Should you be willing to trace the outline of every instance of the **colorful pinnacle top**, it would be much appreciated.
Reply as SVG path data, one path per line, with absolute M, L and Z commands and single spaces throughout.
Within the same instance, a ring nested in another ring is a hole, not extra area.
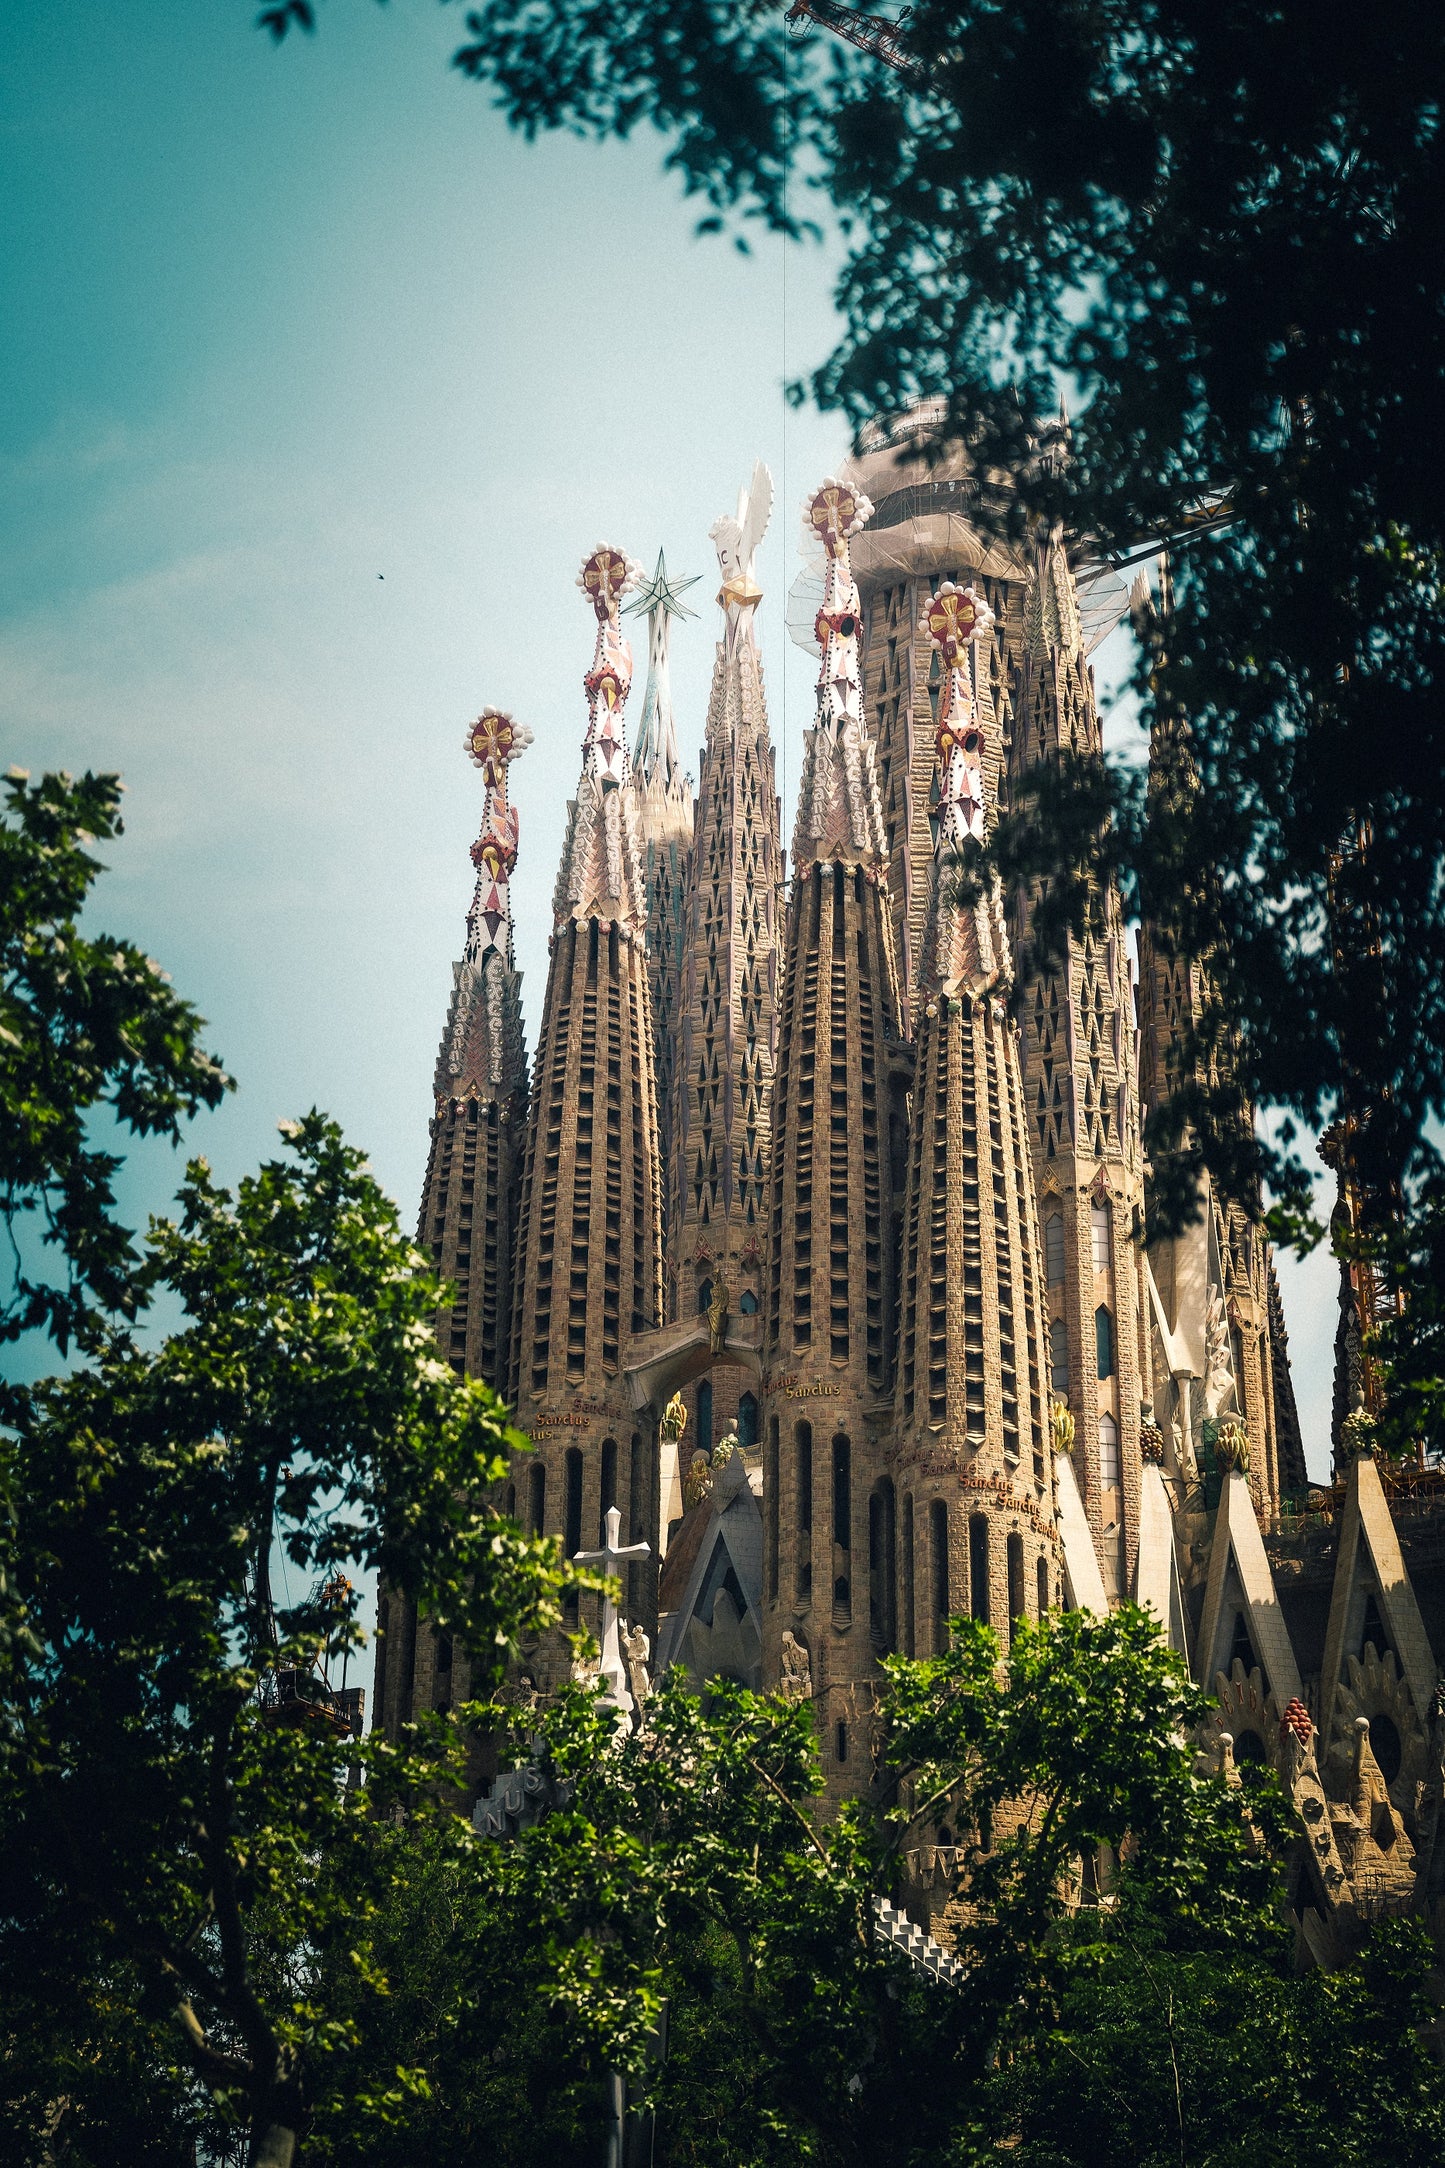
M 993 629 L 994 615 L 977 590 L 945 581 L 929 598 L 919 622 L 945 667 L 935 737 L 938 793 L 936 850 L 929 913 L 920 952 L 919 981 L 921 994 L 981 998 L 1009 985 L 1013 971 L 997 873 L 989 869 L 978 884 L 963 878 L 957 854 L 966 841 L 981 845 L 986 838 L 985 731 L 969 653 Z M 938 1014 L 925 998 L 925 1014 Z
M 463 743 L 471 761 L 483 771 L 486 789 L 481 832 L 469 851 L 479 877 L 467 921 L 466 963 L 478 962 L 492 949 L 510 963 L 509 881 L 517 860 L 519 829 L 518 813 L 508 803 L 508 767 L 532 741 L 532 731 L 504 712 L 488 706 L 468 729 Z
M 862 723 L 859 641 L 862 607 L 850 563 L 849 540 L 862 529 L 874 510 L 869 498 L 829 476 L 804 504 L 804 519 L 812 534 L 822 543 L 826 554 L 825 592 L 813 629 L 821 651 L 817 696 L 818 722 L 836 742 L 847 722 Z
M 621 551 L 608 544 L 599 544 L 585 560 L 576 582 L 592 603 L 598 624 L 593 664 L 583 680 L 589 703 L 589 720 L 584 746 L 584 771 L 594 775 L 605 793 L 618 788 L 627 779 L 628 759 L 622 712 L 632 681 L 632 651 L 620 628 L 620 605 L 623 594 L 640 580 L 641 568 Z
M 939 849 L 959 846 L 967 837 L 982 843 L 985 835 L 985 805 L 983 771 L 983 741 L 969 653 L 992 628 L 995 618 L 984 599 L 972 586 L 962 589 L 947 581 L 927 600 L 920 623 L 942 660 L 945 674 L 940 697 L 936 735 Z

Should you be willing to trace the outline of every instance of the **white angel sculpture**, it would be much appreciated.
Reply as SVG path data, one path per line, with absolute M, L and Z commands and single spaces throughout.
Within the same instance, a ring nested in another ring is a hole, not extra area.
M 755 556 L 769 524 L 773 498 L 773 480 L 765 462 L 757 460 L 748 487 L 739 492 L 736 516 L 722 515 L 708 531 L 718 556 L 721 582 L 718 600 L 727 612 L 728 645 L 733 645 L 744 627 L 751 627 L 753 613 L 763 594 L 754 577 Z

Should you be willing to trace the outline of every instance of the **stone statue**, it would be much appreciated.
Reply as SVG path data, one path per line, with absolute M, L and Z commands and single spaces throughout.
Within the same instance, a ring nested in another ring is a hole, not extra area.
M 1206 1374 L 1204 1387 L 1205 1411 L 1208 1417 L 1218 1418 L 1234 1398 L 1235 1383 L 1229 1325 L 1223 1299 L 1217 1291 L 1210 1291 L 1206 1314 L 1205 1343 Z
M 708 1455 L 699 1449 L 694 1451 L 689 1469 L 683 1481 L 683 1500 L 685 1510 L 690 1510 L 709 1496 L 712 1488 L 712 1472 Z
M 812 1685 L 809 1652 L 789 1629 L 784 1631 L 781 1654 L 782 1674 L 778 1691 L 782 1699 L 794 1705 L 812 1701 Z
M 660 1420 L 660 1430 L 663 1437 L 675 1445 L 679 1444 L 687 1428 L 688 1414 L 681 1393 L 677 1391 L 667 1404 Z
M 730 649 L 744 629 L 750 629 L 754 610 L 762 597 L 755 580 L 755 556 L 768 526 L 773 498 L 772 476 L 762 460 L 757 461 L 747 489 L 739 493 L 736 516 L 722 515 L 708 532 L 717 552 L 720 578 L 719 602 L 727 612 L 727 635 Z
M 651 1651 L 649 1637 L 640 1626 L 628 1626 L 624 1624 L 621 1630 L 622 1649 L 632 1695 L 640 1719 L 651 1690 L 651 1682 L 648 1666 Z
M 708 1307 L 707 1315 L 712 1353 L 716 1356 L 724 1353 L 730 1312 L 730 1290 L 725 1274 L 719 1274 L 713 1295 Z

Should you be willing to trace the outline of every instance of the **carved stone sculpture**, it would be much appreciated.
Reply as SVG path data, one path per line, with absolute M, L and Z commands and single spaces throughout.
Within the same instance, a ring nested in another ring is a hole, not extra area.
M 778 1691 L 782 1699 L 793 1704 L 801 1704 L 812 1700 L 812 1685 L 810 1659 L 808 1651 L 789 1628 L 783 1634 L 781 1655 L 782 1673 Z

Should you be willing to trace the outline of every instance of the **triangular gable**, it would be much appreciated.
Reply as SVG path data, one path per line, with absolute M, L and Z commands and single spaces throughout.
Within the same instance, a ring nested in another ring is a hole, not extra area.
M 1372 1593 L 1423 1730 L 1428 1734 L 1429 1716 L 1436 1680 L 1435 1662 L 1375 1460 L 1361 1456 L 1350 1469 L 1340 1531 L 1321 1683 L 1320 1734 L 1328 1741 L 1337 1691 L 1348 1657 L 1358 1654 L 1368 1600 Z
M 716 1472 L 713 1496 L 714 1511 L 676 1607 L 659 1631 L 657 1670 L 683 1659 L 690 1626 L 710 1590 L 717 1591 L 728 1577 L 728 1567 L 743 1600 L 742 1617 L 751 1613 L 761 1637 L 763 1533 L 759 1508 L 748 1481 L 740 1453 Z
M 1225 1475 L 1216 1519 L 1195 1666 L 1196 1680 L 1209 1690 L 1217 1673 L 1230 1671 L 1237 1616 L 1243 1611 L 1255 1653 L 1280 1708 L 1301 1696 L 1301 1682 L 1289 1634 L 1277 1596 L 1247 1478 L 1237 1467 Z
M 1152 1613 L 1160 1625 L 1165 1644 L 1188 1658 L 1185 1616 L 1175 1542 L 1173 1516 L 1161 1469 L 1148 1461 L 1143 1465 L 1140 1505 L 1139 1538 L 1135 1580 L 1135 1601 Z
M 1109 1606 L 1096 1553 L 1072 1463 L 1067 1453 L 1056 1456 L 1059 1529 L 1064 1553 L 1065 1592 L 1069 1607 L 1103 1617 L 1108 1614 Z

